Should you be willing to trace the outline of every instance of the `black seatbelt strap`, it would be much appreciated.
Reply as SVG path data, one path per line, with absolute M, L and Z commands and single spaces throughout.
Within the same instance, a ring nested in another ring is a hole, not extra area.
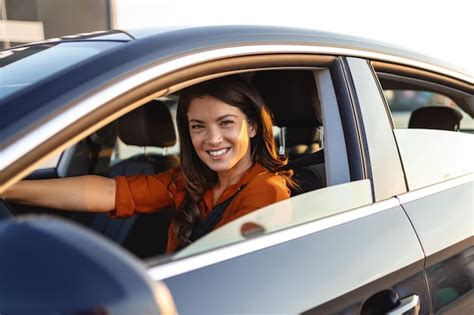
M 205 219 L 196 226 L 194 228 L 190 238 L 193 242 L 209 232 L 215 227 L 222 218 L 223 214 L 228 206 L 236 196 L 246 185 L 241 185 L 236 193 L 221 203 L 215 206 L 211 212 L 207 215 Z

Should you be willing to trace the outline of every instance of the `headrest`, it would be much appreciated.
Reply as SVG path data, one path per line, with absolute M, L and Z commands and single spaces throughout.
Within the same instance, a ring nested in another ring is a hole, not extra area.
M 460 125 L 460 121 L 462 117 L 461 113 L 455 109 L 450 107 L 438 106 L 428 106 L 419 108 L 412 112 L 409 122 L 409 128 L 437 129 L 455 131 L 459 130 Z
M 291 127 L 295 126 L 302 127 L 317 127 L 322 125 L 320 106 L 314 77 L 312 71 L 304 70 L 271 70 L 256 72 L 252 80 L 253 84 L 274 116 L 275 124 L 279 126 Z
M 289 147 L 296 145 L 303 144 L 309 144 L 316 143 L 320 141 L 319 129 L 315 127 L 299 127 L 293 126 L 295 127 L 286 127 L 286 146 Z
M 131 112 L 119 119 L 118 124 L 118 134 L 120 139 L 125 143 L 129 145 L 142 146 L 167 147 L 172 146 L 176 143 L 176 135 L 173 122 L 170 111 L 166 104 L 161 101 L 153 100 Z

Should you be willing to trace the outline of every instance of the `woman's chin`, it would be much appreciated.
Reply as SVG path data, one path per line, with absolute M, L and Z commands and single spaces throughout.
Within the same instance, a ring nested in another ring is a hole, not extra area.
M 210 168 L 208 169 L 210 169 L 215 172 L 221 172 L 230 170 L 232 168 L 229 164 L 224 161 L 214 161 L 205 164 Z

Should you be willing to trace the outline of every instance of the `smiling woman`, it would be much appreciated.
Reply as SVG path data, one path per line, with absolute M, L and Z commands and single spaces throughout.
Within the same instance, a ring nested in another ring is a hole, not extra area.
M 269 112 L 255 89 L 238 76 L 231 76 L 206 82 L 188 89 L 180 97 L 177 120 L 181 146 L 181 158 L 186 196 L 184 201 L 178 208 L 175 224 L 180 243 L 189 244 L 193 237 L 191 231 L 196 222 L 208 215 L 213 207 L 224 202 L 243 190 L 224 214 L 219 226 L 261 207 L 289 197 L 289 191 L 285 185 L 292 182 L 285 172 L 279 175 L 267 171 L 276 172 L 278 168 L 286 164 L 286 159 L 278 156 L 272 133 L 272 122 Z M 249 187 L 243 187 L 251 182 L 260 182 L 265 188 L 253 190 Z M 262 197 L 257 193 L 264 193 L 266 197 Z M 240 208 L 235 208 L 240 202 Z

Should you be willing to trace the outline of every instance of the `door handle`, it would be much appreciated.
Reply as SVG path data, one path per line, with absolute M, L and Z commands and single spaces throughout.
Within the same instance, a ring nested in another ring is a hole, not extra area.
M 418 315 L 420 310 L 420 301 L 419 296 L 415 294 L 415 295 L 410 296 L 400 300 L 400 305 L 385 314 L 389 315 Z

